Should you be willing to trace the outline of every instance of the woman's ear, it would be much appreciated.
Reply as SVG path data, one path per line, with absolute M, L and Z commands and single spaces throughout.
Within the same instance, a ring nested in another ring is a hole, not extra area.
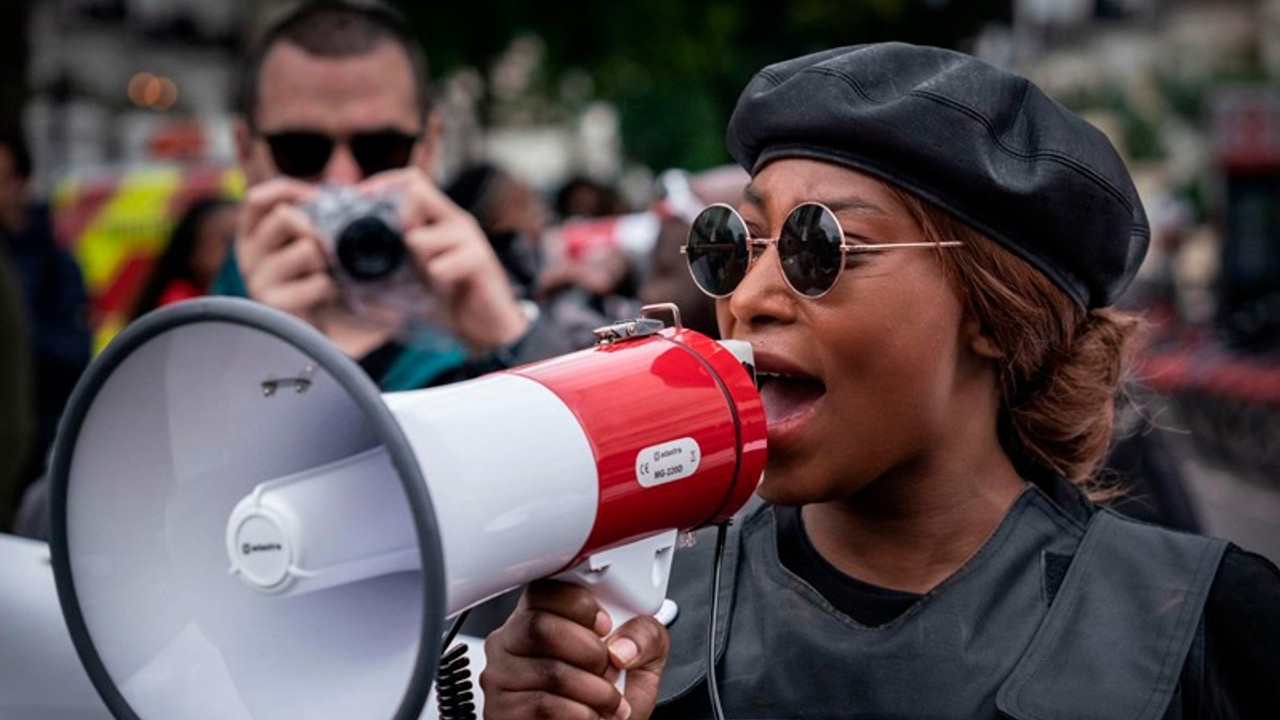
M 964 323 L 964 334 L 970 350 L 980 357 L 987 359 L 997 359 L 1003 357 L 1004 353 L 989 334 L 977 318 L 969 318 Z

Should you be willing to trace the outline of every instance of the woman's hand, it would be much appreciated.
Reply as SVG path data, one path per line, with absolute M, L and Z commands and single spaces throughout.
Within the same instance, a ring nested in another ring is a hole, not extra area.
M 649 717 L 656 701 L 661 671 L 666 660 L 669 640 L 665 628 L 651 616 L 635 617 L 611 633 L 611 620 L 585 587 L 550 580 L 531 583 L 509 620 L 485 640 L 486 666 L 480 678 L 487 720 L 550 718 L 566 720 L 643 720 Z M 625 699 L 614 685 L 620 669 L 626 669 Z

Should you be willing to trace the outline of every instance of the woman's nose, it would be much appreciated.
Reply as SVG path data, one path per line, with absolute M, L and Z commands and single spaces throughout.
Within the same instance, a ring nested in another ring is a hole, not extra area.
M 737 322 L 756 324 L 771 322 L 786 322 L 793 317 L 797 298 L 790 290 L 783 277 L 776 243 L 771 243 L 755 258 L 744 277 L 728 299 L 730 313 Z

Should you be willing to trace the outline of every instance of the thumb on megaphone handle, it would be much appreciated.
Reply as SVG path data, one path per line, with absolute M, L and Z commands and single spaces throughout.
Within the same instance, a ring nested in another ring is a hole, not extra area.
M 632 618 L 642 615 L 652 615 L 665 625 L 675 618 L 676 604 L 665 597 L 678 533 L 673 529 L 606 550 L 591 554 L 582 562 L 556 578 L 586 587 L 609 616 L 614 632 Z M 621 670 L 615 683 L 620 692 L 625 691 L 625 670 Z

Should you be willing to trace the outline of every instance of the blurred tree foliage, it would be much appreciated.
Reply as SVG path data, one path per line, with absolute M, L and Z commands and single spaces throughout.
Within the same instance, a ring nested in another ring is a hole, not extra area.
M 0 25 L 0 133 L 16 134 L 21 131 L 21 111 L 27 99 L 26 73 L 28 65 L 29 40 L 26 34 L 31 0 L 0 0 L 0 18 L 5 19 Z
M 635 2 L 600 2 L 596 0 L 566 0 L 554 3 L 531 3 L 520 0 L 465 0 L 449 3 L 421 3 L 399 0 L 395 2 L 418 32 L 438 78 L 461 66 L 489 67 L 517 36 L 533 34 L 545 41 L 544 90 L 553 97 L 560 79 L 577 68 L 589 75 L 595 97 L 612 102 L 620 109 L 626 156 L 654 168 L 677 167 L 699 169 L 728 161 L 722 133 L 737 96 L 753 73 L 768 63 L 826 48 L 873 41 L 896 40 L 965 49 L 964 43 L 990 20 L 1009 21 L 1010 0 L 642 0 Z

